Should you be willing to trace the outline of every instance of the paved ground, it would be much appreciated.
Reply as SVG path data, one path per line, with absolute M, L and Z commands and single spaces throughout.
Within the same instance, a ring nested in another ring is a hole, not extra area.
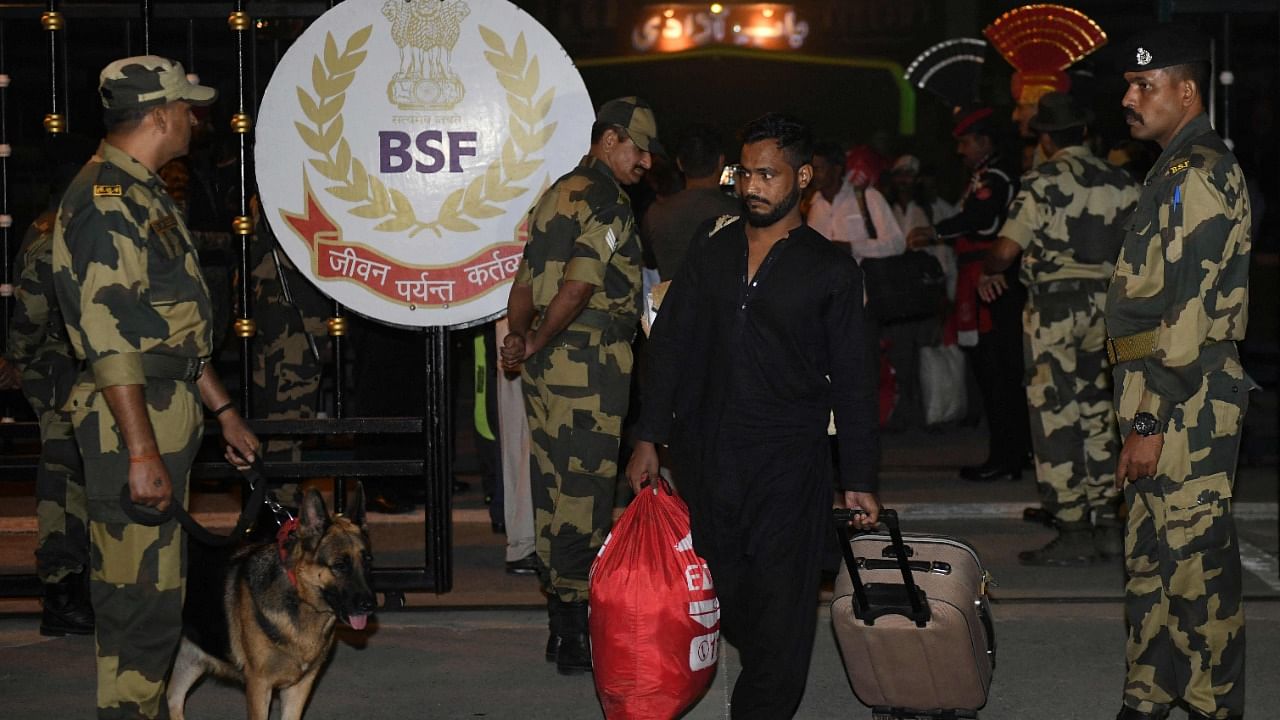
M 1060 720 L 1112 718 L 1118 702 L 1123 671 L 1122 579 L 1118 564 L 1071 570 L 1026 569 L 1016 563 L 1016 551 L 1041 544 L 1051 536 L 1047 529 L 1020 521 L 1021 508 L 1036 500 L 1032 482 L 971 485 L 954 480 L 954 466 L 975 461 L 982 444 L 978 431 L 959 431 L 942 436 L 892 436 L 886 439 L 885 500 L 900 509 L 908 530 L 946 532 L 972 540 L 1000 584 L 993 589 L 999 664 L 984 720 Z M 317 690 L 306 718 L 593 718 L 601 717 L 590 679 L 560 677 L 541 658 L 546 622 L 533 581 L 502 573 L 502 537 L 492 534 L 476 488 L 455 498 L 455 591 L 444 595 L 408 594 L 406 610 L 383 610 L 365 632 L 346 632 Z M 0 718 L 88 718 L 93 704 L 93 644 L 89 638 L 42 639 L 35 630 L 35 603 L 22 599 L 0 599 Z M 1243 468 L 1237 490 L 1237 517 L 1250 571 L 1246 580 L 1249 639 L 1249 705 L 1252 718 L 1267 717 L 1280 703 L 1280 686 L 1272 677 L 1280 659 L 1280 570 L 1277 566 L 1276 468 L 1269 465 Z M 852 695 L 836 650 L 825 605 L 817 604 L 820 619 L 808 688 L 799 718 L 871 717 Z M 29 572 L 33 539 L 30 500 L 20 484 L 0 483 L 0 572 Z M 422 511 L 414 515 L 373 516 L 373 536 L 378 563 L 390 566 L 421 559 Z M 192 692 L 188 716 L 194 720 L 243 716 L 241 694 L 230 686 L 208 681 Z M 737 669 L 735 652 L 726 644 L 718 677 L 687 719 L 727 718 L 726 698 Z M 229 496 L 205 495 L 195 502 L 210 520 L 223 520 L 236 501 Z

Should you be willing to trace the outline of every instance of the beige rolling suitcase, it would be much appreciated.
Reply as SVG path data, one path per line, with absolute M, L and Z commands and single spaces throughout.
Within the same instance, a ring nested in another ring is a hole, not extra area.
M 846 563 L 835 583 L 831 612 L 834 629 L 849 679 L 859 700 L 872 709 L 875 720 L 898 718 L 974 718 L 986 702 L 995 664 L 995 642 L 986 590 L 989 577 L 973 547 L 961 540 L 941 535 L 901 534 L 896 513 L 884 509 L 879 518 L 888 528 L 888 533 L 864 533 L 850 539 L 846 528 L 853 511 L 836 509 L 836 525 Z

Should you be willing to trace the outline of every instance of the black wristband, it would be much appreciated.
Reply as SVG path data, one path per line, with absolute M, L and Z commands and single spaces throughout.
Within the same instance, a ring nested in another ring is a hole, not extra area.
M 217 417 L 226 411 L 234 408 L 235 406 L 233 402 L 229 401 L 213 411 L 212 414 L 213 417 Z

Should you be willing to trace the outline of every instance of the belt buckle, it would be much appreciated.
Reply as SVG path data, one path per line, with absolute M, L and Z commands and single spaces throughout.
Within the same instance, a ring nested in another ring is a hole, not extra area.
M 1109 360 L 1112 365 L 1118 364 L 1118 354 L 1114 338 L 1108 336 L 1105 343 L 1106 351 Z

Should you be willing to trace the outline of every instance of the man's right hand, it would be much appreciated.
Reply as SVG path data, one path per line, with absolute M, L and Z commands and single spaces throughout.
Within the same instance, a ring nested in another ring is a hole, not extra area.
M 651 487 L 656 489 L 657 485 L 650 480 L 659 477 L 660 465 L 656 447 L 654 443 L 647 441 L 637 441 L 634 446 L 626 470 L 627 481 L 635 494 L 639 495 L 647 483 Z
M 936 231 L 931 227 L 922 227 L 913 228 L 908 234 L 906 238 L 906 244 L 909 249 L 916 249 L 927 246 L 932 245 L 936 237 Z
M 509 372 L 517 372 L 525 359 L 526 341 L 524 336 L 515 332 L 509 332 L 503 340 L 503 345 L 500 350 L 501 364 L 503 370 Z
M 159 455 L 151 455 L 141 462 L 133 462 L 131 457 L 128 479 L 131 499 L 134 503 L 154 508 L 162 512 L 166 510 L 172 501 L 172 483 L 167 469 Z

